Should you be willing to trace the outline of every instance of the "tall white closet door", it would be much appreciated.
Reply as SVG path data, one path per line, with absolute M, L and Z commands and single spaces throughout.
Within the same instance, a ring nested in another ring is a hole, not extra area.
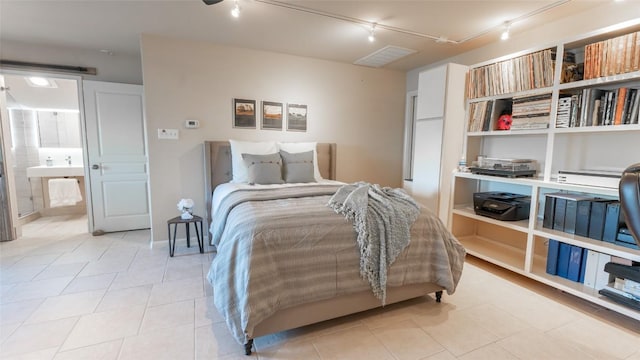
M 413 175 L 412 194 L 415 199 L 435 213 L 438 213 L 439 190 L 442 146 L 443 118 L 433 118 L 425 120 L 418 120 L 416 124 L 414 150 L 415 154 L 413 168 Z

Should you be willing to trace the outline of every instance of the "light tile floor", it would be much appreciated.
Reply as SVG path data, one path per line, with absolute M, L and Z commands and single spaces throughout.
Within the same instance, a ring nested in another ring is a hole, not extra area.
M 149 231 L 132 231 L 93 237 L 86 233 L 86 217 L 50 217 L 40 219 L 25 226 L 23 237 L 17 241 L 0 243 L 0 358 L 49 360 L 96 359 L 368 359 L 640 359 L 640 322 L 625 317 L 473 258 L 468 258 L 459 288 L 454 295 L 444 295 L 442 304 L 438 304 L 429 296 L 379 309 L 255 339 L 256 351 L 251 357 L 244 356 L 242 347 L 233 341 L 223 321 L 212 305 L 212 291 L 205 278 L 213 253 L 198 254 L 197 245 L 188 250 L 183 242 L 177 244 L 175 257 L 169 258 L 166 242 L 149 248 Z

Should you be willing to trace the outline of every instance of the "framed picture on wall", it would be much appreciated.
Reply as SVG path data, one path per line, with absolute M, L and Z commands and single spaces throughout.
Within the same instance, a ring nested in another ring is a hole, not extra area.
M 262 119 L 261 128 L 269 130 L 282 130 L 283 127 L 284 109 L 283 103 L 277 102 L 266 101 L 262 101 Z
M 256 100 L 238 99 L 233 99 L 233 107 L 234 111 L 233 122 L 233 128 L 256 128 Z
M 307 105 L 295 104 L 287 104 L 287 131 L 307 131 Z

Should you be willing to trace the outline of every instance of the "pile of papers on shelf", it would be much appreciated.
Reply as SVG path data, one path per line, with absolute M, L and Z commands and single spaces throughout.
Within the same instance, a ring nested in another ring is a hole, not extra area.
M 512 114 L 512 119 L 511 130 L 538 129 L 544 129 L 549 127 L 551 104 L 551 94 L 549 93 L 523 97 L 513 97 Z
M 614 281 L 598 291 L 599 293 L 614 301 L 625 305 L 640 311 L 640 264 L 629 260 L 625 263 L 610 262 L 606 264 L 604 270 L 614 277 Z

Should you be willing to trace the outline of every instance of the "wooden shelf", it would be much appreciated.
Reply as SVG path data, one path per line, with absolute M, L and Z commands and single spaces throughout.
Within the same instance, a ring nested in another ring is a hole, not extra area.
M 551 131 L 547 128 L 543 129 L 519 130 L 494 130 L 490 131 L 470 132 L 467 133 L 467 136 L 507 136 L 540 135 L 547 135 Z
M 600 295 L 596 289 L 588 287 L 581 283 L 576 282 L 554 275 L 546 274 L 546 268 L 544 263 L 535 263 L 532 272 L 526 275 L 526 276 L 570 294 L 584 299 L 637 320 L 640 320 L 640 312 L 611 300 L 604 296 Z
M 468 172 L 458 172 L 453 175 L 457 178 L 473 179 L 483 181 L 498 182 L 516 185 L 535 187 L 542 189 L 552 189 L 557 191 L 562 190 L 574 192 L 579 192 L 618 198 L 618 189 L 602 187 L 580 185 L 574 184 L 561 183 L 554 181 L 545 181 L 541 178 L 529 178 L 525 177 L 517 178 L 511 178 L 487 175 L 475 174 Z
M 511 221 L 502 221 L 494 219 L 488 217 L 475 214 L 475 212 L 472 205 L 462 205 L 454 208 L 453 212 L 454 214 L 463 216 L 483 222 L 525 233 L 529 231 L 528 227 L 529 225 L 529 220 Z
M 454 173 L 452 198 L 449 224 L 453 233 L 461 242 L 469 254 L 640 321 L 640 312 L 599 295 L 598 291 L 576 282 L 546 273 L 546 240 L 550 239 L 602 253 L 640 262 L 640 251 L 601 241 L 542 227 L 541 215 L 546 193 L 563 191 L 613 199 L 618 199 L 618 189 L 562 183 L 557 182 L 557 170 L 598 169 L 623 169 L 635 162 L 640 151 L 640 124 L 562 128 L 555 128 L 560 94 L 583 94 L 583 90 L 591 88 L 610 90 L 622 87 L 640 88 L 640 71 L 560 84 L 559 76 L 563 73 L 562 52 L 566 49 L 578 52 L 586 45 L 640 30 L 640 19 L 625 24 L 626 30 L 619 27 L 585 35 L 554 46 L 558 52 L 555 66 L 553 86 L 517 92 L 467 99 L 467 105 L 485 101 L 494 101 L 493 110 L 516 97 L 551 93 L 551 105 L 549 111 L 549 124 L 553 127 L 546 129 L 465 132 L 464 155 L 469 163 L 481 155 L 490 158 L 506 158 L 535 159 L 539 165 L 539 176 L 534 178 L 511 178 L 460 172 Z M 475 214 L 472 204 L 473 193 L 479 191 L 505 191 L 531 196 L 529 219 L 515 222 L 501 221 Z M 474 69 L 536 52 L 540 49 L 526 51 L 474 65 L 469 68 Z M 547 112 L 547 105 L 528 104 L 530 113 Z M 500 72 L 487 81 L 502 81 Z M 467 114 L 465 124 L 472 118 Z
M 640 71 L 633 72 L 609 76 L 592 79 L 578 81 L 565 83 L 558 85 L 558 90 L 580 89 L 602 85 L 619 85 L 622 83 L 629 82 L 640 81 Z
M 541 178 L 521 177 L 517 178 L 512 178 L 496 176 L 478 174 L 474 174 L 470 172 L 458 172 L 454 174 L 455 177 L 487 181 L 500 182 L 520 185 L 531 186 L 536 186 L 541 183 L 544 183 Z
M 618 257 L 623 257 L 631 260 L 640 262 L 640 250 L 633 249 L 624 247 L 607 242 L 580 236 L 542 227 L 542 221 L 537 221 L 533 234 L 541 237 L 554 239 L 565 243 L 573 245 Z
M 555 128 L 550 131 L 560 134 L 585 133 L 603 133 L 608 132 L 631 131 L 640 131 L 640 124 L 622 124 L 620 125 L 598 126 L 577 127 L 563 128 Z
M 530 96 L 542 94 L 547 94 L 553 92 L 553 87 L 542 87 L 544 88 L 539 88 L 518 92 L 507 93 L 496 95 L 481 97 L 474 98 L 468 99 L 471 103 L 491 100 L 510 99 L 514 97 L 526 96 Z
M 524 273 L 525 255 L 525 250 L 493 241 L 489 239 L 477 236 L 463 236 L 457 238 L 463 245 L 469 254 L 512 271 L 520 273 Z

